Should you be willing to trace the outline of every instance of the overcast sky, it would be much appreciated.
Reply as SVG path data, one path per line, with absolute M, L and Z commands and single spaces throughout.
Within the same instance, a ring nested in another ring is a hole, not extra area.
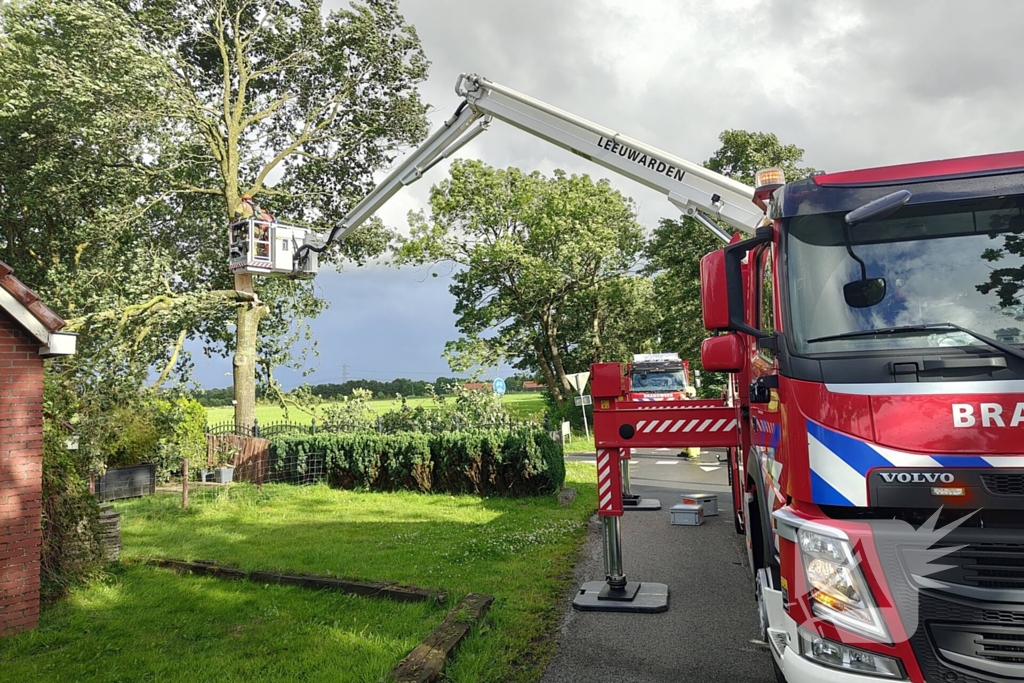
M 805 149 L 806 164 L 827 171 L 1024 149 L 1024 93 L 1017 79 L 1024 62 L 1024 1 L 856 0 L 402 0 L 400 9 L 416 28 L 432 67 L 420 92 L 432 108 L 431 131 L 452 114 L 459 101 L 453 90 L 458 74 L 471 71 L 698 164 L 714 154 L 720 131 L 732 128 L 770 132 Z M 319 292 L 332 306 L 312 325 L 322 349 L 309 383 L 340 381 L 345 363 L 350 377 L 386 379 L 398 376 L 430 378 L 450 373 L 440 356 L 445 341 L 456 337 L 449 282 L 417 271 L 370 268 L 318 275 Z M 679 213 L 661 196 L 504 124 L 496 123 L 458 156 L 548 173 L 557 168 L 604 177 L 638 202 L 641 221 L 648 226 Z M 430 186 L 446 176 L 445 163 L 392 199 L 378 214 L 392 227 L 406 229 L 407 211 L 424 207 Z M 229 386 L 230 362 L 197 357 L 197 376 L 204 386 Z M 296 374 L 281 370 L 278 377 L 287 388 L 302 380 Z

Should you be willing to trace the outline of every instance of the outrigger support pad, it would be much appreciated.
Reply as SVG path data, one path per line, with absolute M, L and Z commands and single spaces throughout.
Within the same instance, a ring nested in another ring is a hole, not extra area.
M 580 611 L 655 613 L 668 611 L 668 585 L 659 583 L 628 581 L 623 573 L 620 537 L 620 516 L 603 516 L 604 561 L 606 576 L 606 581 L 585 582 L 573 600 L 573 607 Z

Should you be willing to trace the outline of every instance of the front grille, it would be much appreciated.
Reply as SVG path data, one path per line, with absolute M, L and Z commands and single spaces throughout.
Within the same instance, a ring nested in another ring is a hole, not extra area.
M 957 553 L 963 571 L 962 575 L 964 583 L 982 588 L 1003 589 L 1024 589 L 1024 544 L 996 544 L 975 544 L 965 547 Z
M 982 683 L 1024 681 L 1024 542 L 1019 531 L 980 529 L 960 529 L 943 539 L 942 545 L 966 546 L 935 561 L 950 568 L 926 577 L 949 585 L 948 589 L 922 586 L 907 574 L 906 556 L 922 548 L 908 548 L 905 534 L 888 534 L 875 529 L 875 542 L 885 575 L 900 613 L 907 621 L 916 618 L 916 624 L 905 624 L 912 632 L 909 641 L 926 681 L 930 683 Z M 979 536 L 989 542 L 977 542 Z
M 991 495 L 1000 496 L 1024 496 L 1024 474 L 1020 473 L 992 473 L 990 474 L 981 474 L 980 476 L 983 486 Z
M 982 674 L 1010 680 L 1024 680 L 1024 628 L 1007 626 L 968 624 L 930 624 L 929 630 L 942 658 L 952 663 Z

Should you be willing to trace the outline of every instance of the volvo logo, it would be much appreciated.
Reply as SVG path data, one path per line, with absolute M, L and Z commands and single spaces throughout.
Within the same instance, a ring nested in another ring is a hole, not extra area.
M 941 483 L 948 484 L 954 482 L 954 475 L 949 472 L 880 472 L 879 474 L 886 483 L 891 483 L 895 482 L 907 484 L 908 483 Z

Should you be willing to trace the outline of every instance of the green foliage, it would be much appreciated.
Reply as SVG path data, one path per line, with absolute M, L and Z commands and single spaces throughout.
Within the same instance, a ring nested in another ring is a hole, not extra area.
M 463 338 L 449 343 L 445 352 L 452 369 L 461 372 L 476 366 L 492 366 L 504 358 L 515 362 L 517 368 L 543 379 L 559 404 L 568 390 L 566 374 L 585 369 L 590 362 L 605 355 L 603 347 L 612 349 L 644 343 L 635 338 L 614 343 L 609 337 L 633 335 L 644 326 L 620 320 L 644 314 L 620 303 L 644 297 L 639 287 L 619 286 L 639 260 L 644 237 L 632 201 L 612 188 L 608 181 L 556 171 L 550 179 L 537 172 L 527 174 L 515 168 L 495 169 L 477 161 L 454 161 L 449 178 L 431 189 L 429 218 L 422 213 L 410 215 L 411 235 L 395 250 L 398 264 L 456 264 L 450 289 L 456 300 L 457 327 Z
M 108 437 L 103 447 L 106 455 L 104 464 L 109 468 L 129 467 L 145 462 L 149 462 L 155 458 L 161 435 L 157 423 L 157 411 L 154 403 L 141 403 L 136 405 L 119 407 L 104 416 L 108 423 Z
M 259 195 L 278 217 L 323 231 L 333 226 L 373 182 L 373 172 L 390 164 L 402 146 L 419 141 L 426 134 L 425 108 L 416 89 L 428 67 L 415 32 L 401 17 L 395 0 L 370 0 L 328 12 L 318 0 L 289 3 L 266 0 L 217 2 L 82 0 L 17 0 L 0 4 L 0 179 L 0 254 L 79 334 L 78 354 L 52 366 L 84 390 L 111 395 L 143 386 L 156 367 L 160 382 L 189 379 L 193 361 L 181 348 L 186 339 L 198 340 L 207 354 L 228 353 L 234 344 L 227 323 L 240 314 L 261 328 L 240 355 L 248 370 L 258 357 L 265 384 L 271 385 L 273 368 L 301 359 L 311 347 L 307 322 L 325 307 L 310 282 L 263 278 L 256 283 L 258 299 L 237 292 L 224 264 L 224 222 L 243 190 Z M 377 221 L 321 256 L 326 262 L 363 261 L 385 250 L 390 233 Z
M 339 401 L 324 405 L 320 414 L 320 422 L 327 430 L 347 432 L 370 429 L 375 421 L 374 416 L 368 405 L 373 396 L 367 389 L 355 389 L 350 396 L 345 396 Z
M 802 166 L 804 150 L 793 144 L 782 144 L 775 134 L 740 130 L 726 130 L 719 135 L 720 147 L 704 166 L 709 169 L 748 185 L 754 185 L 756 171 L 774 167 L 782 168 L 788 181 L 798 180 L 813 173 L 815 169 Z
M 439 378 L 433 382 L 403 378 L 386 381 L 363 379 L 350 380 L 342 383 L 326 383 L 309 385 L 308 390 L 311 395 L 327 400 L 334 400 L 347 396 L 353 396 L 355 391 L 360 390 L 368 391 L 375 398 L 384 398 L 398 395 L 414 397 L 431 395 L 431 388 L 435 393 L 442 394 L 447 393 L 447 384 L 460 384 L 466 381 L 454 378 Z M 199 390 L 192 394 L 206 406 L 231 405 L 233 394 L 231 388 L 221 389 Z
M 271 468 L 274 473 L 291 477 L 305 474 L 313 457 L 321 462 L 331 486 L 342 488 L 380 491 L 413 490 L 423 492 L 474 493 L 482 495 L 535 495 L 559 491 L 565 479 L 565 464 L 560 450 L 544 431 L 533 429 L 499 429 L 429 434 L 413 432 L 382 434 L 368 432 L 278 436 L 271 440 Z
M 89 490 L 89 475 L 92 459 L 88 450 L 68 448 L 68 440 L 71 436 L 67 421 L 75 411 L 75 398 L 63 389 L 48 376 L 44 385 L 44 412 L 46 416 L 43 426 L 41 586 L 43 599 L 50 600 L 63 596 L 71 587 L 94 575 L 100 563 L 102 552 L 99 542 L 99 510 L 96 498 Z
M 206 456 L 206 410 L 197 400 L 182 395 L 171 399 L 157 400 L 158 420 L 162 432 L 157 445 L 155 462 L 157 466 L 156 474 L 158 482 L 162 483 L 170 480 L 171 475 L 181 472 L 183 460 L 187 459 L 192 463 L 199 463 Z

